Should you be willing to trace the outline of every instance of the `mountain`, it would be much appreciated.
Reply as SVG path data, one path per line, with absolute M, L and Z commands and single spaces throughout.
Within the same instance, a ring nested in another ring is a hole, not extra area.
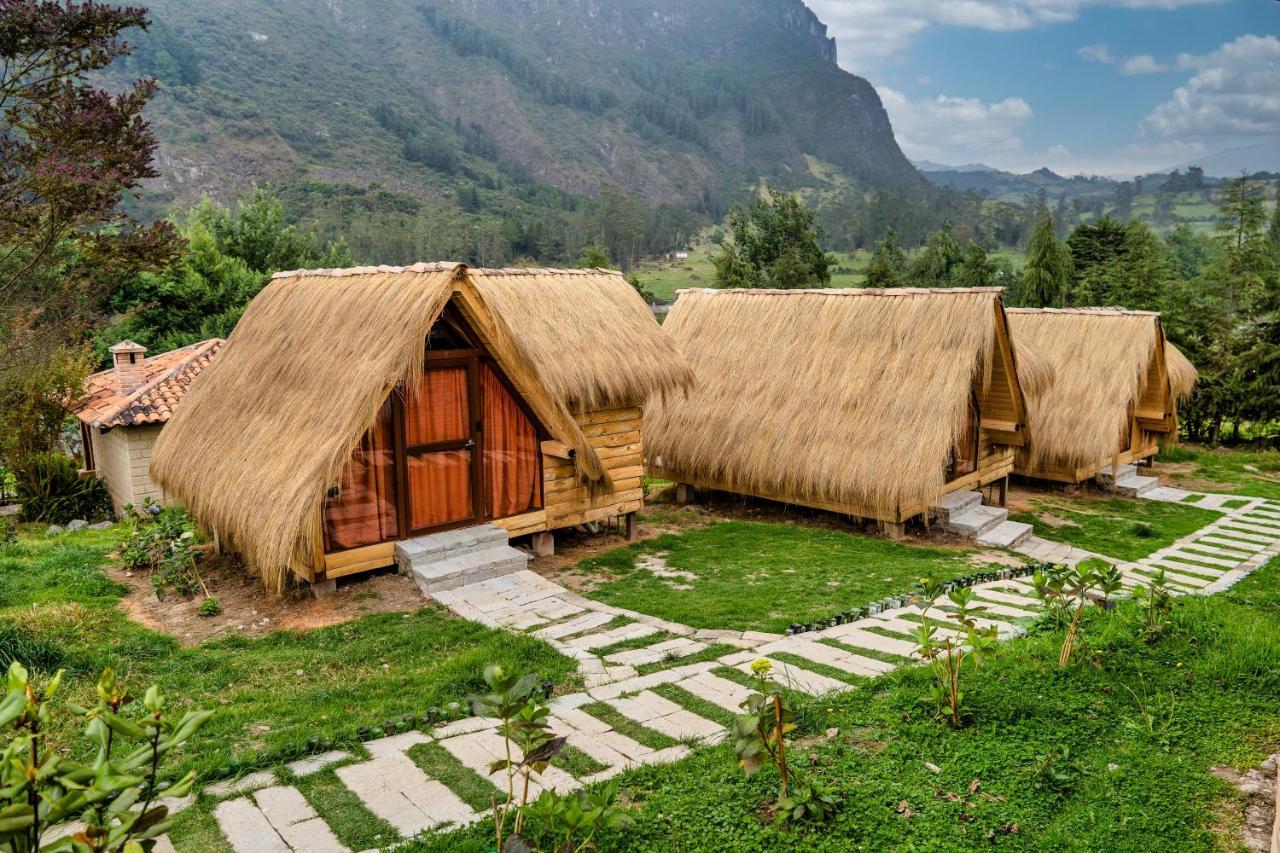
M 1000 170 L 980 163 L 974 163 L 962 165 L 948 165 L 926 160 L 912 160 L 912 165 L 921 172 L 996 172 Z
M 1164 173 L 1175 171 L 1185 171 L 1188 167 L 1200 166 L 1207 177 L 1238 178 L 1243 171 L 1251 174 L 1262 172 L 1280 173 L 1280 138 L 1263 144 L 1228 149 L 1212 153 L 1162 171 Z
M 1109 198 L 1114 193 L 1116 182 L 1106 177 L 1077 175 L 1070 177 L 1061 176 L 1045 166 L 1027 174 L 1016 174 L 991 168 L 945 167 L 941 169 L 922 169 L 922 174 L 935 185 L 957 189 L 976 191 L 996 200 L 1020 202 L 1028 195 L 1035 195 L 1043 190 L 1053 199 L 1059 196 Z
M 529 217 L 551 211 L 563 221 L 606 189 L 713 221 L 764 177 L 797 187 L 813 181 L 809 165 L 815 158 L 861 189 L 892 187 L 923 195 L 928 187 L 899 149 L 875 88 L 835 65 L 837 49 L 821 21 L 797 0 L 201 0 L 150 0 L 153 28 L 140 38 L 125 73 L 155 75 L 163 86 L 149 113 L 161 141 L 157 162 L 162 173 L 142 201 L 151 214 L 207 194 L 230 199 L 258 181 L 276 184 L 299 216 L 316 218 L 359 241 L 381 237 L 359 233 L 372 211 L 381 222 L 424 217 L 461 233 L 460 221 L 497 229 L 512 253 L 550 256 L 573 249 L 570 224 L 557 225 L 563 246 L 531 250 L 511 228 L 534 227 Z M 444 248 L 419 243 L 386 250 L 406 257 Z

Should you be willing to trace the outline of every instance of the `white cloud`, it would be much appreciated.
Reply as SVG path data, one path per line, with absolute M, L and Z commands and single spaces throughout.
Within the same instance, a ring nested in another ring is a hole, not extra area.
M 980 99 L 940 95 L 935 98 L 916 101 L 909 100 L 905 94 L 891 88 L 877 87 L 890 118 L 900 147 L 910 158 L 940 160 L 952 163 L 988 158 L 995 154 L 1017 151 L 1022 145 L 1019 129 L 1034 115 L 1031 106 L 1021 98 L 1012 97 L 988 104 Z
M 829 27 L 829 33 L 837 38 L 841 65 L 849 70 L 865 72 L 876 68 L 903 50 L 919 35 L 933 26 L 958 26 L 1001 32 L 1019 31 L 1073 20 L 1086 8 L 1104 6 L 1139 9 L 1171 10 L 1182 7 L 1224 2 L 1220 0 L 807 0 L 808 4 Z
M 1121 75 L 1135 75 L 1160 73 L 1172 70 L 1170 66 L 1160 62 L 1150 55 L 1146 54 L 1141 54 L 1129 58 L 1123 62 L 1120 68 Z
M 1098 43 L 1081 47 L 1077 50 L 1077 54 L 1082 58 L 1088 61 L 1096 62 L 1106 64 L 1112 64 L 1117 60 L 1111 54 L 1107 44 L 1103 43 Z
M 1245 35 L 1224 44 L 1216 50 L 1204 55 L 1179 55 L 1177 62 L 1178 68 L 1195 70 L 1194 76 L 1142 120 L 1141 129 L 1144 134 L 1159 138 L 1280 135 L 1280 40 L 1273 36 Z

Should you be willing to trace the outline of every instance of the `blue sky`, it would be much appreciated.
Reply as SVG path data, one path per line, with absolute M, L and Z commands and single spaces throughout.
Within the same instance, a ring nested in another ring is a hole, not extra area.
M 956 164 L 978 161 L 1020 172 L 1046 165 L 1060 172 L 1130 175 L 1182 163 L 1227 148 L 1270 144 L 1280 151 L 1280 3 L 1275 0 L 807 0 L 837 39 L 841 66 L 874 82 L 889 112 L 902 147 L 909 157 Z

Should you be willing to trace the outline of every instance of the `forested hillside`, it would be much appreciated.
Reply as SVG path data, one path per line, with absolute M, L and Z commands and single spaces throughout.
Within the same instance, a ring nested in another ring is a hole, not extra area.
M 134 40 L 138 49 L 121 71 L 156 76 L 163 88 L 148 111 L 162 143 L 157 163 L 162 176 L 148 188 L 143 214 L 156 215 L 190 204 L 205 192 L 227 201 L 255 182 L 275 184 L 291 214 L 326 237 L 345 236 L 356 259 L 394 262 L 442 256 L 492 264 L 526 256 L 549 261 L 570 259 L 586 243 L 604 243 L 617 261 L 679 244 L 695 228 L 720 218 L 764 176 L 794 187 L 815 183 L 806 154 L 821 160 L 859 190 L 890 188 L 916 198 L 930 190 L 899 150 L 876 92 L 866 81 L 840 70 L 824 26 L 800 0 L 548 0 L 204 0 L 152 0 L 150 31 Z

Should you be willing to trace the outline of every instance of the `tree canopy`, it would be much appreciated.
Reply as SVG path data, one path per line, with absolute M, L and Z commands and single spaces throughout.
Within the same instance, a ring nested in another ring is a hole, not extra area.
M 765 197 L 758 198 L 749 209 L 735 208 L 730 215 L 730 235 L 722 242 L 720 253 L 714 257 L 717 286 L 728 288 L 766 288 L 789 289 L 826 286 L 831 281 L 830 262 L 819 243 L 820 233 L 813 214 L 795 197 L 769 186 Z

